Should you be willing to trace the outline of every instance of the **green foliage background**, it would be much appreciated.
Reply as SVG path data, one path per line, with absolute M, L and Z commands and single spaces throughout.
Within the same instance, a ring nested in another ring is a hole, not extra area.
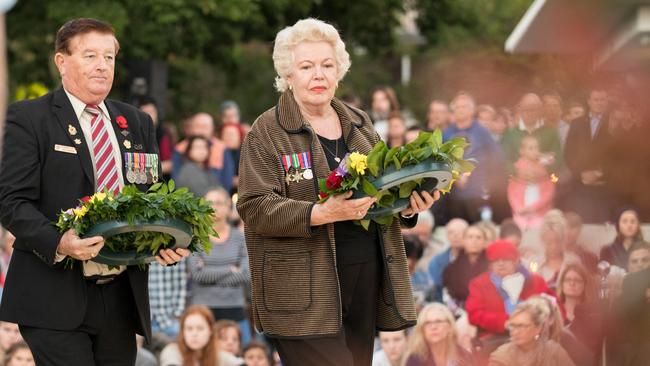
M 352 68 L 340 86 L 339 94 L 355 93 L 366 102 L 371 88 L 380 83 L 396 87 L 402 103 L 423 120 L 427 103 L 434 97 L 448 99 L 461 89 L 475 93 L 481 102 L 511 105 L 525 88 L 553 88 L 568 92 L 577 81 L 565 64 L 552 57 L 505 55 L 502 48 L 505 40 L 533 0 L 520 0 L 225 0 L 22 0 L 6 15 L 11 95 L 22 85 L 38 81 L 50 88 L 58 88 L 59 76 L 52 62 L 55 32 L 64 22 L 75 17 L 94 17 L 108 21 L 115 27 L 121 45 L 112 97 L 123 100 L 126 94 L 127 61 L 132 60 L 163 60 L 169 65 L 169 87 L 167 105 L 167 120 L 175 122 L 199 110 L 217 114 L 219 105 L 225 99 L 235 99 L 241 104 L 244 122 L 250 122 L 259 114 L 276 103 L 278 97 L 272 86 L 274 75 L 271 54 L 274 37 L 279 30 L 299 19 L 311 16 L 331 22 L 339 29 L 352 57 Z M 394 32 L 408 7 L 418 11 L 417 23 L 427 42 L 419 45 L 408 45 L 400 41 Z M 413 60 L 413 81 L 405 87 L 399 84 L 401 54 L 410 54 Z

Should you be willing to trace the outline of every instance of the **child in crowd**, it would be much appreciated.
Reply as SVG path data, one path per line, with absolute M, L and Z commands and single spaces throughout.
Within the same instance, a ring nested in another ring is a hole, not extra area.
M 377 351 L 373 354 L 372 366 L 401 366 L 403 362 L 407 341 L 407 337 L 405 329 L 398 331 L 394 331 L 390 332 L 382 331 L 379 332 L 379 341 L 382 349 Z
M 4 361 L 3 365 L 8 366 L 36 366 L 33 356 L 29 347 L 24 341 L 20 341 L 12 345 L 7 351 Z
M 270 366 L 271 362 L 269 356 L 268 348 L 264 345 L 260 343 L 254 342 L 250 342 L 243 350 L 243 356 L 244 362 L 246 366 Z
M 555 187 L 547 171 L 546 162 L 541 155 L 539 142 L 535 136 L 531 135 L 527 135 L 522 138 L 520 146 L 520 157 L 514 165 L 516 175 L 510 179 L 508 186 L 508 200 L 511 206 L 513 214 L 513 219 L 522 230 L 537 228 L 541 225 L 545 213 L 552 207 L 553 199 L 555 192 Z

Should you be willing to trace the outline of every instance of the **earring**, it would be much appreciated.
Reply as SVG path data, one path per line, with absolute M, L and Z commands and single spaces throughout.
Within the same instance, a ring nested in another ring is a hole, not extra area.
M 292 86 L 293 85 L 289 84 L 289 90 L 292 90 Z

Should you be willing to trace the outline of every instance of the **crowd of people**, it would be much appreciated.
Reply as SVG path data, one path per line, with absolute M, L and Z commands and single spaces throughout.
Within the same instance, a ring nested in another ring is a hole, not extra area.
M 373 201 L 367 197 L 354 218 L 318 221 L 312 211 L 310 227 L 333 223 L 336 228 L 336 258 L 330 258 L 329 244 L 335 240 L 322 233 L 321 257 L 269 251 L 270 288 L 285 288 L 286 282 L 296 283 L 295 293 L 275 292 L 263 298 L 264 308 L 293 315 L 311 307 L 312 297 L 322 308 L 301 315 L 305 322 L 298 332 L 321 334 L 319 327 L 338 330 L 343 317 L 347 326 L 355 322 L 350 318 L 371 309 L 371 329 L 383 327 L 374 318 L 382 319 L 390 330 L 409 325 L 416 315 L 405 305 L 415 298 L 417 317 L 414 327 L 392 332 L 378 332 L 372 363 L 377 366 L 456 365 L 601 365 L 640 365 L 650 360 L 650 245 L 644 241 L 641 223 L 649 218 L 648 195 L 639 183 L 650 179 L 649 171 L 638 166 L 650 157 L 648 146 L 641 141 L 648 129 L 642 108 L 600 85 L 589 90 L 586 104 L 566 103 L 557 92 L 525 93 L 513 108 L 479 104 L 469 92 L 459 92 L 451 101 L 433 100 L 422 123 L 401 108 L 394 89 L 380 86 L 371 92 L 367 109 L 353 96 L 325 100 L 323 112 L 333 106 L 339 116 L 333 121 L 311 119 L 331 169 L 339 164 L 339 142 L 369 147 L 377 138 L 374 131 L 392 148 L 413 141 L 420 131 L 440 129 L 445 140 L 462 135 L 470 142 L 465 157 L 476 160 L 476 170 L 457 179 L 452 192 L 439 199 L 430 210 L 411 207 L 401 213 L 402 231 L 396 221 L 388 229 L 363 231 L 351 221 L 363 217 Z M 295 143 L 286 132 L 274 134 L 274 123 L 283 123 L 286 130 L 301 119 L 304 85 L 292 88 L 287 75 L 280 75 L 275 87 L 282 92 L 277 114 L 264 113 L 264 125 L 256 130 L 269 132 L 256 142 L 245 137 L 258 126 L 241 122 L 239 106 L 233 101 L 223 101 L 218 118 L 200 111 L 179 122 L 180 132 L 160 119 L 156 101 L 143 97 L 137 106 L 153 120 L 163 176 L 210 202 L 215 211 L 213 226 L 219 236 L 211 237 L 212 251 L 178 259 L 176 266 L 150 265 L 148 283 L 153 341 L 146 345 L 139 339 L 136 366 L 280 365 L 276 348 L 291 356 L 292 342 L 281 337 L 272 341 L 256 332 L 251 311 L 251 284 L 260 270 L 251 248 L 264 240 L 277 251 L 286 246 L 277 231 L 306 229 L 289 225 L 306 217 L 298 210 L 289 218 L 264 212 L 262 192 L 272 183 L 255 180 L 273 168 L 283 169 L 281 160 L 269 162 L 259 142 L 282 138 Z M 0 365 L 27 365 L 35 363 L 15 324 L 0 321 Z M 310 293 L 308 280 L 272 261 L 294 263 L 293 269 L 313 273 L 304 263 L 312 258 L 323 288 L 329 286 L 349 303 L 344 315 L 332 312 L 330 304 L 337 301 L 327 292 Z M 617 235 L 612 243 L 599 249 L 579 240 L 583 223 L 604 223 L 609 221 L 614 223 Z M 379 274 L 383 264 L 397 273 L 405 256 L 409 271 L 412 294 L 394 277 L 386 276 L 396 284 L 384 288 Z M 353 277 L 357 262 L 364 263 L 369 288 L 338 286 L 339 279 Z M 13 234 L 3 229 L 0 285 L 4 281 L 12 251 Z M 359 122 L 357 141 L 346 141 L 344 132 L 351 129 L 353 108 L 366 109 L 372 121 Z M 296 331 L 284 327 L 290 317 L 267 318 L 267 333 L 279 335 Z M 301 48 L 307 58 L 319 55 L 321 45 L 303 41 Z M 244 234 L 244 222 L 239 215 L 257 218 L 258 232 Z M 425 192 L 411 200 L 429 208 L 437 196 Z M 248 197 L 239 197 L 240 165 L 249 185 Z M 294 201 L 308 202 L 308 192 L 296 188 L 287 194 Z M 403 238 L 405 253 L 392 252 L 386 262 L 375 261 L 383 250 L 400 250 Z M 397 305 L 374 302 L 388 290 Z M 524 241 L 523 232 L 538 232 L 538 242 Z M 289 240 L 296 246 L 305 244 L 300 232 Z M 311 167 L 300 165 L 307 180 L 314 178 Z M 330 126 L 339 127 L 338 136 L 326 136 Z M 333 62 L 328 58 L 322 63 L 334 74 Z M 324 269 L 333 260 L 339 274 Z M 309 356 L 304 342 L 297 358 Z M 438 241 L 433 233 L 446 232 L 446 240 Z M 238 212 L 234 208 L 238 199 L 245 202 Z M 369 254 L 356 244 L 369 244 Z M 302 174 L 291 175 L 299 181 Z
M 419 313 L 416 327 L 401 332 L 378 332 L 373 365 L 598 365 L 604 354 L 612 364 L 633 364 L 648 344 L 646 329 L 648 296 L 642 289 L 646 285 L 650 266 L 650 247 L 642 238 L 641 223 L 647 212 L 647 196 L 640 185 L 620 183 L 644 181 L 648 170 L 634 168 L 647 152 L 647 146 L 635 142 L 645 128 L 628 104 L 610 101 L 604 88 L 590 91 L 587 109 L 578 104 L 564 110 L 561 97 L 555 93 L 524 95 L 514 110 L 477 104 L 471 95 L 462 91 L 449 103 L 433 100 L 423 124 L 402 117 L 394 90 L 382 86 L 371 93 L 370 111 L 378 133 L 392 147 L 412 141 L 420 130 L 442 129 L 445 139 L 464 135 L 471 144 L 465 155 L 478 161 L 474 173 L 460 178 L 451 194 L 444 196 L 429 212 L 421 214 L 416 228 L 402 230 Z M 149 281 L 152 321 L 156 342 L 138 349 L 138 365 L 278 365 L 279 358 L 251 325 L 249 312 L 250 290 L 249 263 L 242 222 L 233 208 L 237 193 L 240 148 L 250 126 L 241 122 L 239 108 L 233 100 L 222 103 L 220 122 L 207 113 L 197 113 L 181 123 L 183 140 L 170 125 L 159 123 L 156 102 L 145 97 L 138 106 L 155 121 L 163 174 L 212 203 L 217 214 L 213 225 L 217 232 L 210 255 L 195 255 L 173 267 L 151 266 Z M 577 241 L 583 222 L 606 222 L 620 206 L 614 221 L 617 232 L 615 241 L 595 253 Z M 11 323 L 0 325 L 0 342 L 6 365 L 13 365 L 29 352 Z M 522 231 L 538 229 L 541 246 L 535 247 L 522 242 Z M 3 270 L 11 253 L 12 234 L 4 232 Z M 445 227 L 447 239 L 442 245 L 433 240 L 434 227 Z

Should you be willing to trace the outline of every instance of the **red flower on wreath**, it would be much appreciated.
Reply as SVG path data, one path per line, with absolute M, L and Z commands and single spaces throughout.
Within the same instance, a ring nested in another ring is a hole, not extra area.
M 116 122 L 119 128 L 124 129 L 128 128 L 127 120 L 121 115 L 116 118 Z
M 89 202 L 91 199 L 91 197 L 89 196 L 85 196 L 81 198 L 82 202 Z
M 327 178 L 326 183 L 326 187 L 331 190 L 335 190 L 341 187 L 342 181 L 343 183 L 343 177 L 337 174 L 336 171 L 332 171 Z
M 329 195 L 327 193 L 320 191 L 318 196 L 319 200 L 321 200 L 328 197 Z

